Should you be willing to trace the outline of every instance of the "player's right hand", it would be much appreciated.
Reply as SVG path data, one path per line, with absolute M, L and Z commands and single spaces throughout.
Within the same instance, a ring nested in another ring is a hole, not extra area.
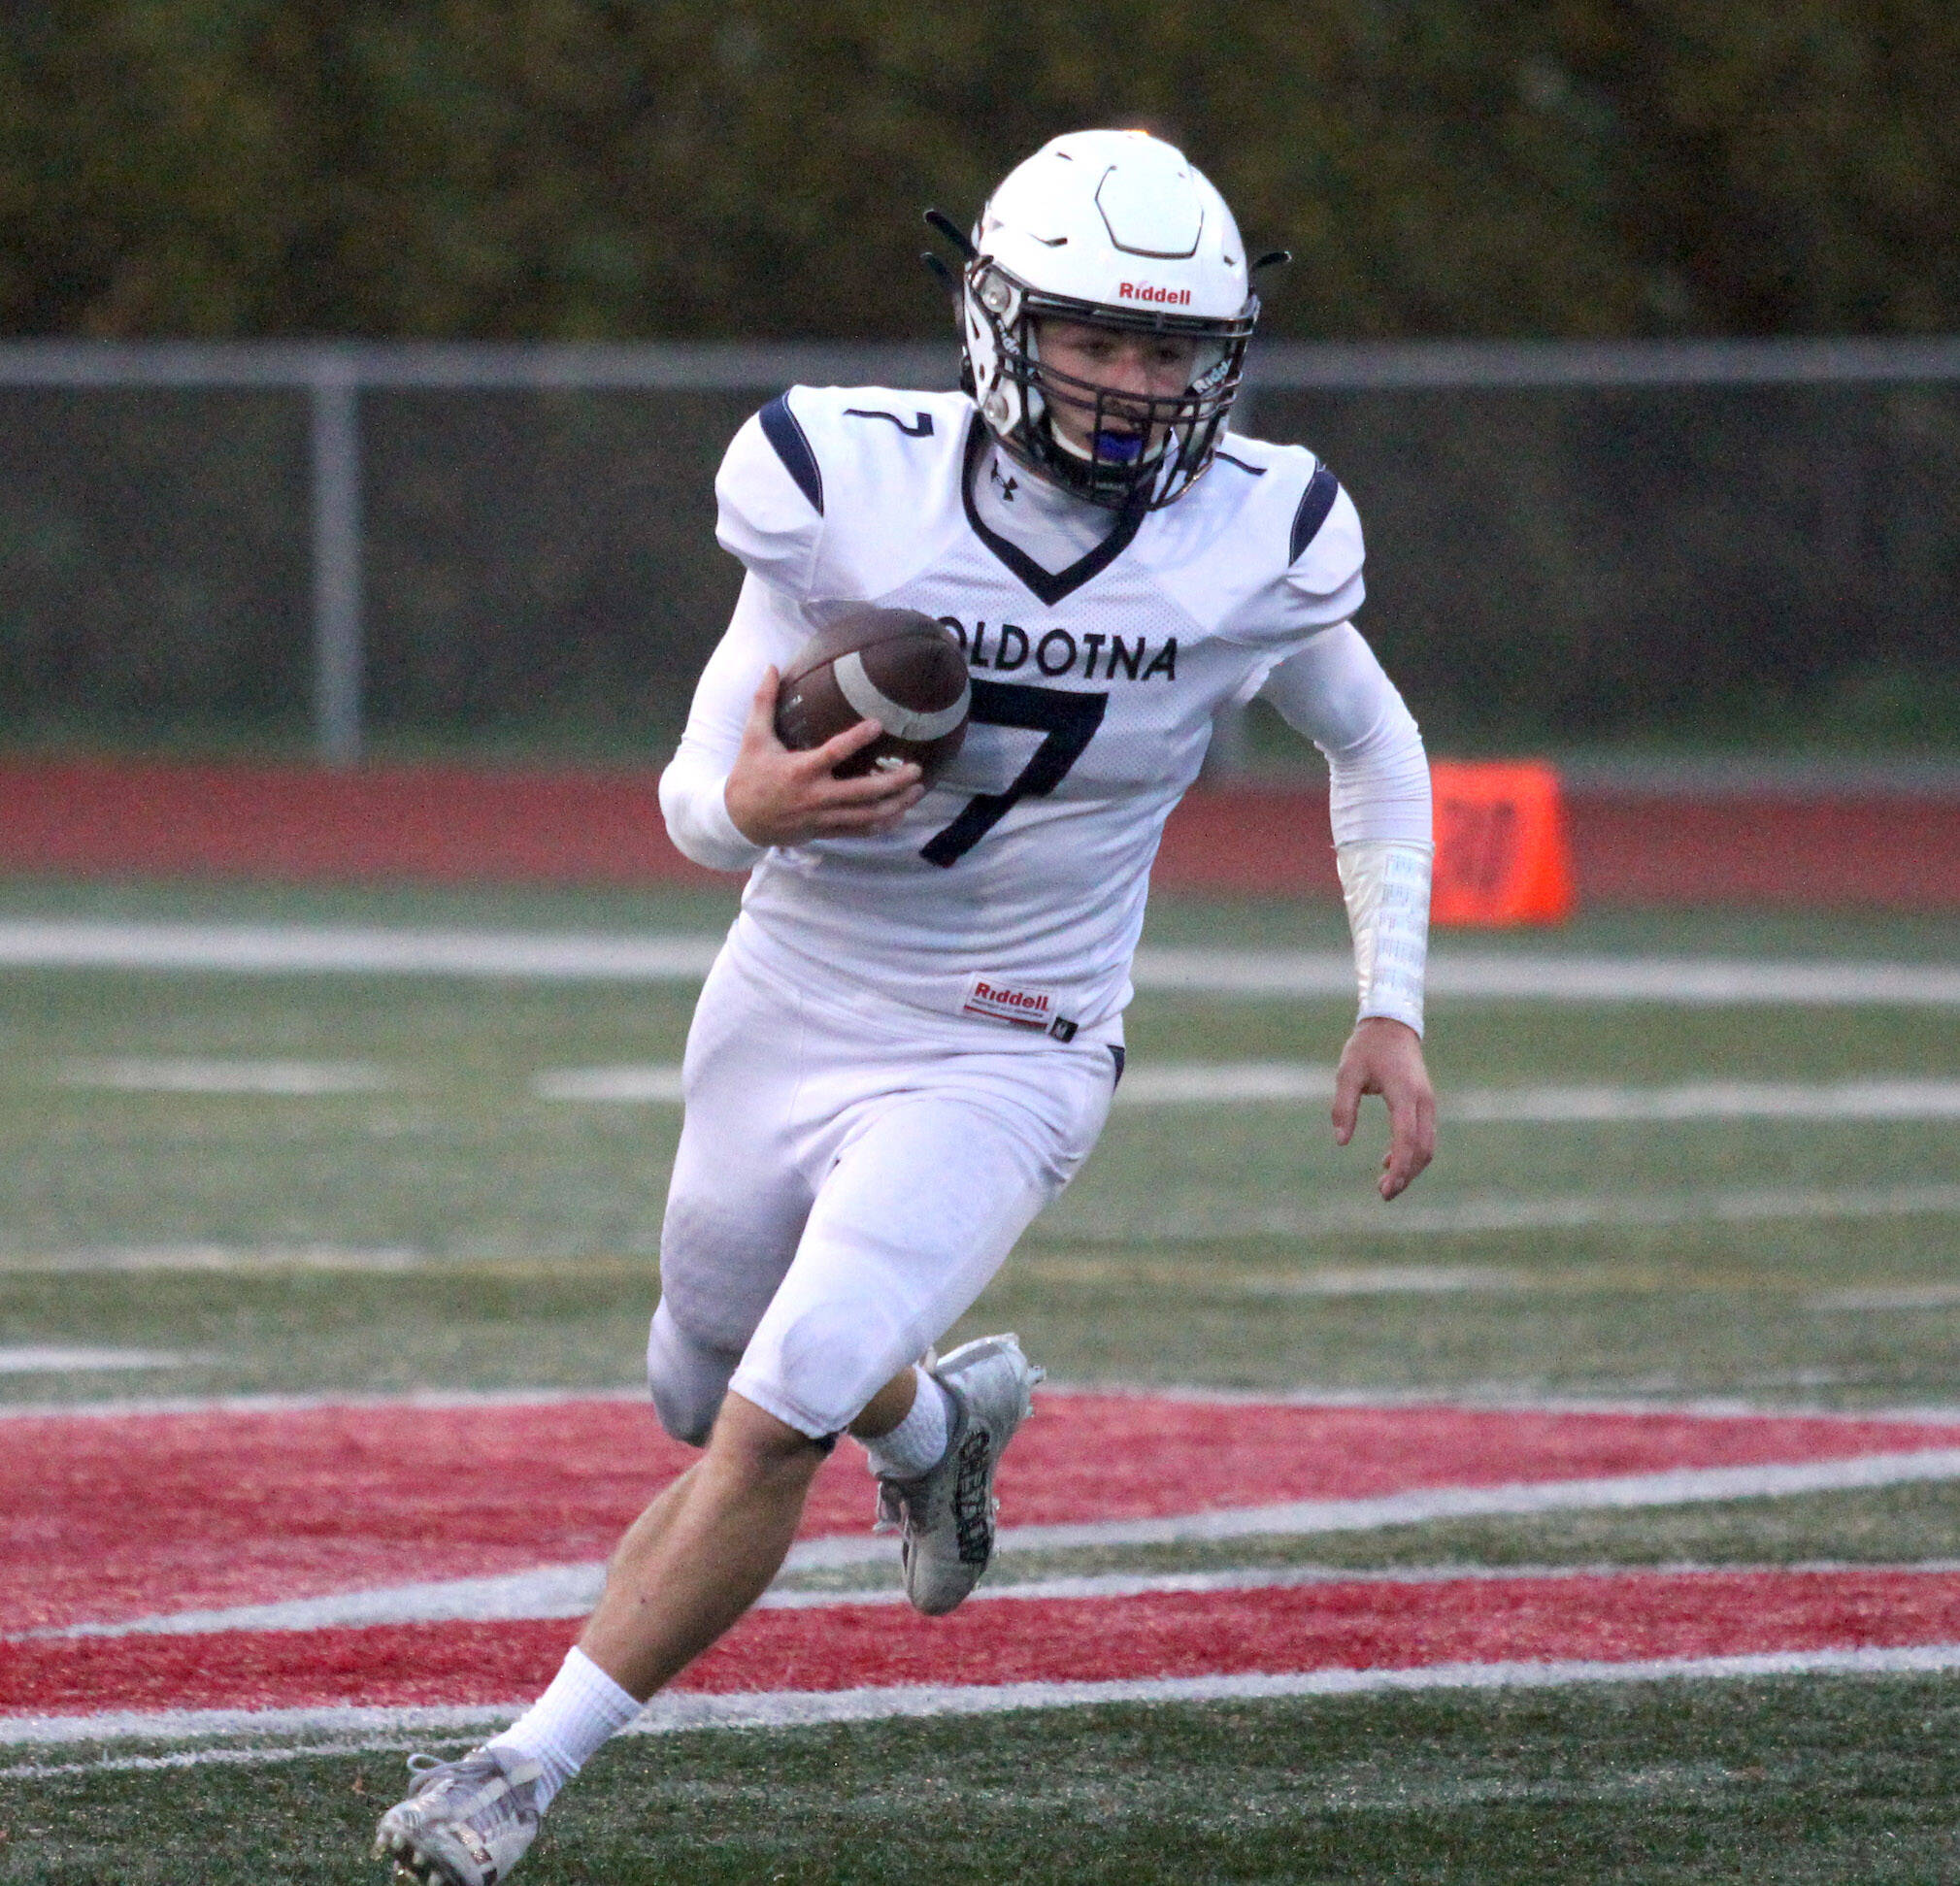
M 765 671 L 751 704 L 739 751 L 723 791 L 730 818 L 745 838 L 759 845 L 788 845 L 815 838 L 878 835 L 892 829 L 923 795 L 919 767 L 914 763 L 853 778 L 836 779 L 833 769 L 882 733 L 877 720 L 865 719 L 818 746 L 802 751 L 786 748 L 774 730 L 780 677 L 773 665 Z

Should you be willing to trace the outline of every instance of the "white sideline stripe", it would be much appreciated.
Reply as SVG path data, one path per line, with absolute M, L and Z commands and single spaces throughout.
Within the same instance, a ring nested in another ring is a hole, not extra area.
M 1439 1111 L 1452 1122 L 1561 1124 L 1566 1123 L 1759 1118 L 1823 1120 L 1863 1119 L 1960 1119 L 1960 1080 L 1897 1078 L 1847 1080 L 1822 1083 L 1700 1082 L 1646 1089 L 1621 1086 L 1546 1086 L 1512 1089 L 1472 1089 L 1440 1097 Z
M 41 920 L 0 921 L 0 967 L 61 967 L 254 974 L 406 974 L 524 978 L 690 982 L 702 979 L 720 946 L 719 937 L 686 935 L 617 936 L 344 926 Z
M 1155 1518 L 1002 1529 L 997 1541 L 1001 1550 L 1048 1550 L 1113 1544 L 1171 1543 L 1269 1535 L 1292 1537 L 1481 1516 L 1518 1516 L 1557 1511 L 1640 1508 L 1960 1479 L 1960 1448 L 1913 1450 L 1811 1462 L 1732 1468 L 1668 1470 L 1650 1473 L 1481 1487 L 1443 1487 L 1356 1500 L 1296 1502 Z M 816 1547 L 857 1544 L 859 1540 L 808 1540 L 804 1564 L 817 1564 Z
M 213 1635 L 227 1632 L 295 1632 L 444 1621 L 480 1622 L 585 1617 L 596 1603 L 604 1581 L 605 1562 L 590 1562 L 490 1577 L 371 1589 L 317 1599 L 155 1615 L 112 1623 L 87 1623 L 11 1634 L 16 1640 Z M 1960 1571 L 1960 1560 L 1941 1559 L 1900 1563 L 1813 1561 L 1769 1564 L 1682 1562 L 1489 1567 L 1465 1563 L 1367 1570 L 1324 1566 L 1240 1568 L 1162 1573 L 1112 1572 L 981 1584 L 965 1602 L 1100 1601 L 1169 1595 L 1282 1590 L 1332 1584 L 1409 1584 L 1573 1580 L 1652 1575 L 1675 1577 L 1860 1572 L 1948 1576 Z M 753 1608 L 802 1610 L 902 1605 L 909 1602 L 898 1584 L 850 1589 L 766 1591 Z
M 208 1359 L 172 1352 L 49 1345 L 0 1345 L 0 1374 L 94 1371 L 175 1369 Z
M 1405 1669 L 1350 1670 L 1082 1682 L 1027 1682 L 998 1686 L 915 1686 L 837 1691 L 659 1696 L 623 1734 L 660 1735 L 724 1728 L 769 1729 L 1129 1704 L 1198 1704 L 1316 1698 L 1335 1699 L 1445 1690 L 1552 1689 L 1587 1684 L 1943 1673 L 1960 1670 L 1960 1644 L 1926 1645 L 1650 1660 L 1454 1663 Z M 65 1765 L 24 1764 L 0 1770 L 0 1778 L 24 1778 L 391 1751 L 421 1745 L 417 1739 L 463 1740 L 515 1720 L 528 1703 L 513 1702 L 499 1706 L 185 1711 L 0 1719 L 0 1746 L 58 1747 L 127 1740 L 173 1741 L 203 1736 L 331 1737 L 336 1739 L 263 1747 L 190 1749 L 158 1757 L 115 1757 Z
M 1123 1107 L 1331 1100 L 1335 1090 L 1336 1069 L 1331 1065 L 1277 1062 L 1220 1062 L 1213 1063 L 1131 1064 L 1116 1091 L 1116 1106 Z
M 1823 1082 L 1698 1082 L 1649 1088 L 1611 1085 L 1487 1087 L 1443 1091 L 1438 1111 L 1446 1122 L 1557 1124 L 1756 1118 L 1817 1120 L 1884 1119 L 1960 1119 L 1960 1080 L 1902 1077 Z M 1276 1062 L 1161 1064 L 1133 1067 L 1117 1090 L 1117 1108 L 1325 1101 L 1335 1093 L 1335 1070 L 1323 1065 Z M 533 1078 L 533 1092 L 545 1100 L 609 1103 L 680 1104 L 684 1096 L 679 1064 L 648 1064 L 548 1072 Z
M 1057 1233 L 1069 1241 L 1182 1242 L 1266 1236 L 1291 1238 L 1348 1232 L 1427 1237 L 1544 1229 L 1960 1215 L 1960 1183 L 1917 1186 L 1535 1198 L 1478 1197 L 1444 1204 L 1361 1203 L 1314 1208 L 1246 1208 L 1222 1200 L 1201 1211 L 1133 1221 L 1098 1212 L 1078 1217 L 1065 1206 Z M 186 1245 L 111 1247 L 41 1254 L 0 1252 L 0 1274 L 305 1271 L 394 1273 L 443 1268 L 452 1260 L 409 1248 L 246 1247 Z M 1302 1274 L 1295 1288 L 1304 1295 L 1528 1287 L 1530 1275 L 1486 1266 L 1409 1266 L 1357 1267 Z M 1806 1301 L 1811 1308 L 1935 1308 L 1960 1299 L 1960 1286 L 1917 1285 L 1817 1293 Z M 1052 1271 L 1059 1260 L 1036 1256 L 1025 1261 L 1037 1275 Z M 346 1398 L 322 1396 L 278 1406 L 314 1406 Z M 561 1391 L 518 1390 L 511 1399 L 531 1400 Z M 1379 1401 L 1380 1391 L 1354 1391 L 1348 1401 Z M 1257 1401 L 1287 1400 L 1286 1390 L 1253 1394 Z
M 121 1058 L 65 1061 L 58 1073 L 59 1083 L 69 1087 L 190 1094 L 234 1094 L 306 1096 L 375 1092 L 393 1084 L 385 1071 L 365 1064 Z
M 1698 1420 L 1747 1419 L 1960 1426 L 1960 1403 L 1852 1407 L 1648 1388 L 1540 1394 L 1506 1380 L 1434 1386 L 1351 1388 L 1319 1386 L 1230 1388 L 1189 1383 L 1159 1384 L 1121 1379 L 1069 1381 L 1052 1377 L 1043 1385 L 1043 1397 L 1122 1397 L 1213 1406 L 1285 1406 L 1326 1408 L 1429 1408 L 1480 1413 L 1664 1414 Z M 111 1397 L 93 1401 L 0 1403 L 0 1418 L 83 1420 L 182 1415 L 288 1413 L 328 1409 L 380 1410 L 515 1408 L 596 1402 L 647 1406 L 647 1388 L 638 1383 L 615 1386 L 537 1386 L 495 1390 L 431 1389 L 404 1393 L 351 1392 Z
M 293 1632 L 422 1622 L 542 1619 L 583 1616 L 594 1607 L 605 1580 L 604 1560 L 543 1567 L 515 1573 L 372 1588 L 318 1598 L 160 1614 L 113 1623 L 88 1623 L 13 1634 L 20 1638 L 82 1638 L 216 1634 L 226 1632 Z
M 567 1070 L 540 1074 L 531 1082 L 534 1095 L 546 1101 L 680 1105 L 683 1099 L 681 1064 L 651 1064 Z
M 1487 1266 L 1385 1265 L 1336 1267 L 1279 1275 L 1252 1275 L 1230 1281 L 1216 1275 L 1207 1278 L 1207 1289 L 1227 1288 L 1252 1296 L 1343 1298 L 1363 1296 L 1477 1293 L 1512 1293 L 1531 1288 L 1533 1278 L 1529 1273 Z
M 639 981 L 699 981 L 719 948 L 719 937 L 682 934 L 616 935 L 327 925 L 215 924 L 17 918 L 0 923 L 0 966 L 261 974 L 354 973 Z M 1864 1005 L 1960 1008 L 1960 969 L 1937 963 L 1800 961 L 1457 951 L 1445 945 L 1430 956 L 1429 993 L 1441 999 L 1578 1003 Z M 1353 998 L 1354 969 L 1345 951 L 1245 951 L 1147 946 L 1138 953 L 1133 978 L 1139 989 L 1261 999 Z
M 648 1405 L 645 1383 L 618 1387 L 535 1387 L 496 1390 L 447 1389 L 389 1394 L 337 1392 L 314 1394 L 252 1394 L 165 1397 L 119 1397 L 89 1402 L 0 1403 L 0 1419 L 115 1419 L 172 1415 L 289 1413 L 327 1409 L 399 1410 L 555 1406 L 570 1404 L 600 1402 Z M 1898 1418 L 1915 1420 L 1921 1417 L 1912 1412 Z
M 1695 1007 L 1733 1004 L 1960 1006 L 1960 970 L 1942 964 L 1883 962 L 1819 962 L 1458 951 L 1445 946 L 1431 953 L 1427 986 L 1430 995 L 1443 999 L 1611 1004 L 1658 1003 Z M 1133 980 L 1140 989 L 1260 998 L 1352 997 L 1352 963 L 1341 952 L 1238 951 L 1147 947 L 1139 951 Z
M 1814 1293 L 1805 1298 L 1805 1307 L 1813 1310 L 1832 1311 L 1904 1310 L 1938 1309 L 1960 1306 L 1960 1284 L 1851 1289 Z
M 323 1246 L 249 1248 L 210 1245 L 112 1246 L 44 1255 L 0 1254 L 0 1274 L 73 1274 L 154 1272 L 272 1272 L 281 1270 L 398 1273 L 419 1269 L 441 1261 L 408 1248 L 344 1249 Z
M 1901 1077 L 1822 1082 L 1694 1082 L 1662 1087 L 1612 1085 L 1553 1085 L 1446 1089 L 1439 1096 L 1439 1114 L 1451 1123 L 1510 1122 L 1542 1124 L 1725 1118 L 1862 1119 L 1960 1118 L 1960 1080 Z M 1328 1066 L 1279 1062 L 1150 1064 L 1134 1067 L 1118 1090 L 1118 1107 L 1323 1100 L 1335 1093 L 1335 1070 Z
M 1575 1287 L 1601 1294 L 1679 1293 L 1700 1289 L 1731 1291 L 1752 1287 L 1726 1280 L 1700 1283 L 1686 1274 L 1657 1276 L 1602 1269 L 1539 1273 L 1493 1266 L 1409 1264 L 1333 1267 L 1287 1272 L 1210 1273 L 1203 1281 L 1206 1293 L 1285 1299 L 1449 1294 L 1500 1294 L 1561 1293 Z M 1022 1274 L 1044 1282 L 1102 1286 L 1113 1284 L 1183 1287 L 1191 1280 L 1190 1267 L 1177 1260 L 1110 1258 L 1102 1259 L 1026 1259 Z M 1811 1311 L 1919 1310 L 1960 1307 L 1960 1285 L 1904 1286 L 1804 1293 L 1796 1297 L 1802 1307 Z M 1767 1279 L 1755 1288 L 1796 1291 L 1785 1281 Z
M 1163 1385 L 1114 1378 L 1080 1381 L 1051 1378 L 1042 1386 L 1042 1397 L 1120 1397 L 1223 1407 L 1271 1406 L 1385 1410 L 1420 1407 L 1480 1413 L 1667 1416 L 1692 1420 L 1794 1419 L 1831 1423 L 1908 1423 L 1918 1426 L 1960 1426 L 1960 1406 L 1926 1404 L 1909 1406 L 1845 1407 L 1786 1401 L 1768 1403 L 1734 1395 L 1639 1390 L 1534 1394 L 1503 1380 L 1435 1389 L 1383 1387 L 1356 1389 L 1314 1386 L 1264 1389 L 1230 1388 L 1189 1383 Z
M 1604 1196 L 1575 1195 L 1545 1198 L 1485 1197 L 1440 1204 L 1358 1204 L 1311 1208 L 1248 1208 L 1223 1197 L 1201 1209 L 1133 1218 L 1106 1211 L 1073 1211 L 1066 1203 L 1058 1212 L 1052 1234 L 1069 1241 L 1183 1242 L 1262 1237 L 1288 1238 L 1359 1231 L 1381 1236 L 1442 1236 L 1537 1229 L 1578 1229 L 1595 1226 L 1664 1226 L 1679 1224 L 1960 1214 L 1960 1183 L 1910 1186 Z
M 1626 1509 L 1960 1479 L 1960 1448 L 1916 1450 L 1816 1462 L 1735 1468 L 1671 1470 L 1654 1473 L 1478 1487 L 1444 1487 L 1357 1500 L 1296 1502 L 1154 1518 L 1001 1529 L 997 1541 L 1002 1551 L 1035 1551 L 1119 1544 L 1173 1543 L 1260 1536 L 1294 1537 L 1478 1516 L 1517 1516 L 1565 1510 Z M 806 1541 L 792 1552 L 793 1568 L 859 1562 L 877 1541 L 847 1539 Z

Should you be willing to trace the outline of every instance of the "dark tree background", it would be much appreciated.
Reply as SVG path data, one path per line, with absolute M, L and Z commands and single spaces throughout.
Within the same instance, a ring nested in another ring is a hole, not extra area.
M 1301 261 L 1271 309 L 1275 328 L 1300 336 L 1732 334 L 1910 331 L 1960 327 L 1960 10 L 1949 0 L 424 0 L 409 6 L 278 0 L 10 0 L 0 8 L 0 330 L 19 335 L 900 336 L 931 331 L 936 312 L 916 281 L 917 209 L 934 201 L 969 215 L 1003 170 L 1059 129 L 1145 121 L 1180 139 L 1237 205 L 1250 241 L 1291 246 Z
M 1253 245 L 1291 247 L 1297 265 L 1268 286 L 1267 330 L 1308 339 L 1960 332 L 1960 7 L 1952 0 L 0 0 L 0 336 L 945 339 L 952 329 L 916 260 L 927 203 L 969 217 L 1006 168 L 1064 128 L 1144 123 L 1179 139 L 1227 192 Z M 1251 428 L 1323 448 L 1361 500 L 1370 534 L 1370 630 L 1441 744 L 1660 739 L 1959 743 L 1960 383 L 1904 386 L 1262 398 Z M 733 566 L 714 548 L 710 480 L 722 445 L 752 400 L 462 393 L 366 397 L 369 711 L 405 738 L 587 729 L 640 751 L 673 722 L 732 594 Z M 0 390 L 0 738 L 180 738 L 196 723 L 303 738 L 309 671 L 306 410 L 297 395 Z

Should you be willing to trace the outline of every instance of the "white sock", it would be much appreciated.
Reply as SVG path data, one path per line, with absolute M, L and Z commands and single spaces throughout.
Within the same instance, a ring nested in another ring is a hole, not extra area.
M 577 1647 L 571 1649 L 548 1688 L 522 1717 L 487 1744 L 538 1761 L 543 1771 L 538 1784 L 538 1802 L 541 1811 L 603 1743 L 640 1715 L 643 1705 Z
M 915 1395 L 911 1408 L 902 1421 L 888 1433 L 864 1442 L 873 1472 L 882 1477 L 910 1480 L 918 1478 L 941 1461 L 949 1441 L 951 1404 L 944 1388 L 915 1364 Z

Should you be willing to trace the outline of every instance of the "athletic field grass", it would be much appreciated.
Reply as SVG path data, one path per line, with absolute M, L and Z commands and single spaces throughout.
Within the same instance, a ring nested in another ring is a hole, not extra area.
M 1015 1329 L 1057 1379 L 1007 1497 L 996 1602 L 916 1630 L 888 1605 L 890 1567 L 862 1543 L 863 1469 L 841 1448 L 821 1519 L 768 1612 L 700 1678 L 706 1726 L 622 1739 L 568 1794 L 521 1878 L 560 1880 L 1927 1880 L 1955 1871 L 1954 1679 L 1960 1665 L 1960 1002 L 1944 995 L 1949 921 L 1600 915 L 1559 933 L 1441 940 L 1438 954 L 1549 967 L 1578 958 L 1897 969 L 1895 1000 L 1438 994 L 1429 1038 L 1444 1121 L 1436 1167 L 1393 1207 L 1372 1195 L 1382 1115 L 1345 1153 L 1331 1145 L 1324 1090 L 1350 1008 L 1339 995 L 1232 992 L 1228 971 L 1251 952 L 1339 950 L 1335 911 L 1183 903 L 1156 910 L 1149 942 L 1200 970 L 1146 982 L 1130 1018 L 1130 1068 L 1099 1153 L 962 1327 Z M 0 1429 L 18 1438 L 0 1502 L 0 1882 L 378 1880 L 358 1852 L 412 1746 L 458 1747 L 474 1725 L 414 1712 L 514 1702 L 558 1653 L 612 1524 L 674 1465 L 630 1399 L 656 1284 L 659 1224 L 689 980 L 119 969 L 62 960 L 56 945 L 0 969 Z M 699 939 L 726 924 L 720 896 L 107 887 L 0 882 L 0 954 L 35 924 L 365 930 Z M 975 1713 L 780 1725 L 788 1704 L 739 1711 L 766 1666 L 769 1698 L 953 1685 Z M 505 1448 L 520 1485 L 507 1506 L 430 1505 L 416 1480 L 466 1470 L 473 1432 Z M 1116 1681 L 1139 1690 L 1003 1712 L 987 1684 Z M 557 1608 L 467 1584 L 562 1564 L 573 1580 Z M 235 1397 L 303 1398 L 255 1416 L 209 1406 Z M 292 1599 L 326 1608 L 274 1621 L 253 1609 Z

